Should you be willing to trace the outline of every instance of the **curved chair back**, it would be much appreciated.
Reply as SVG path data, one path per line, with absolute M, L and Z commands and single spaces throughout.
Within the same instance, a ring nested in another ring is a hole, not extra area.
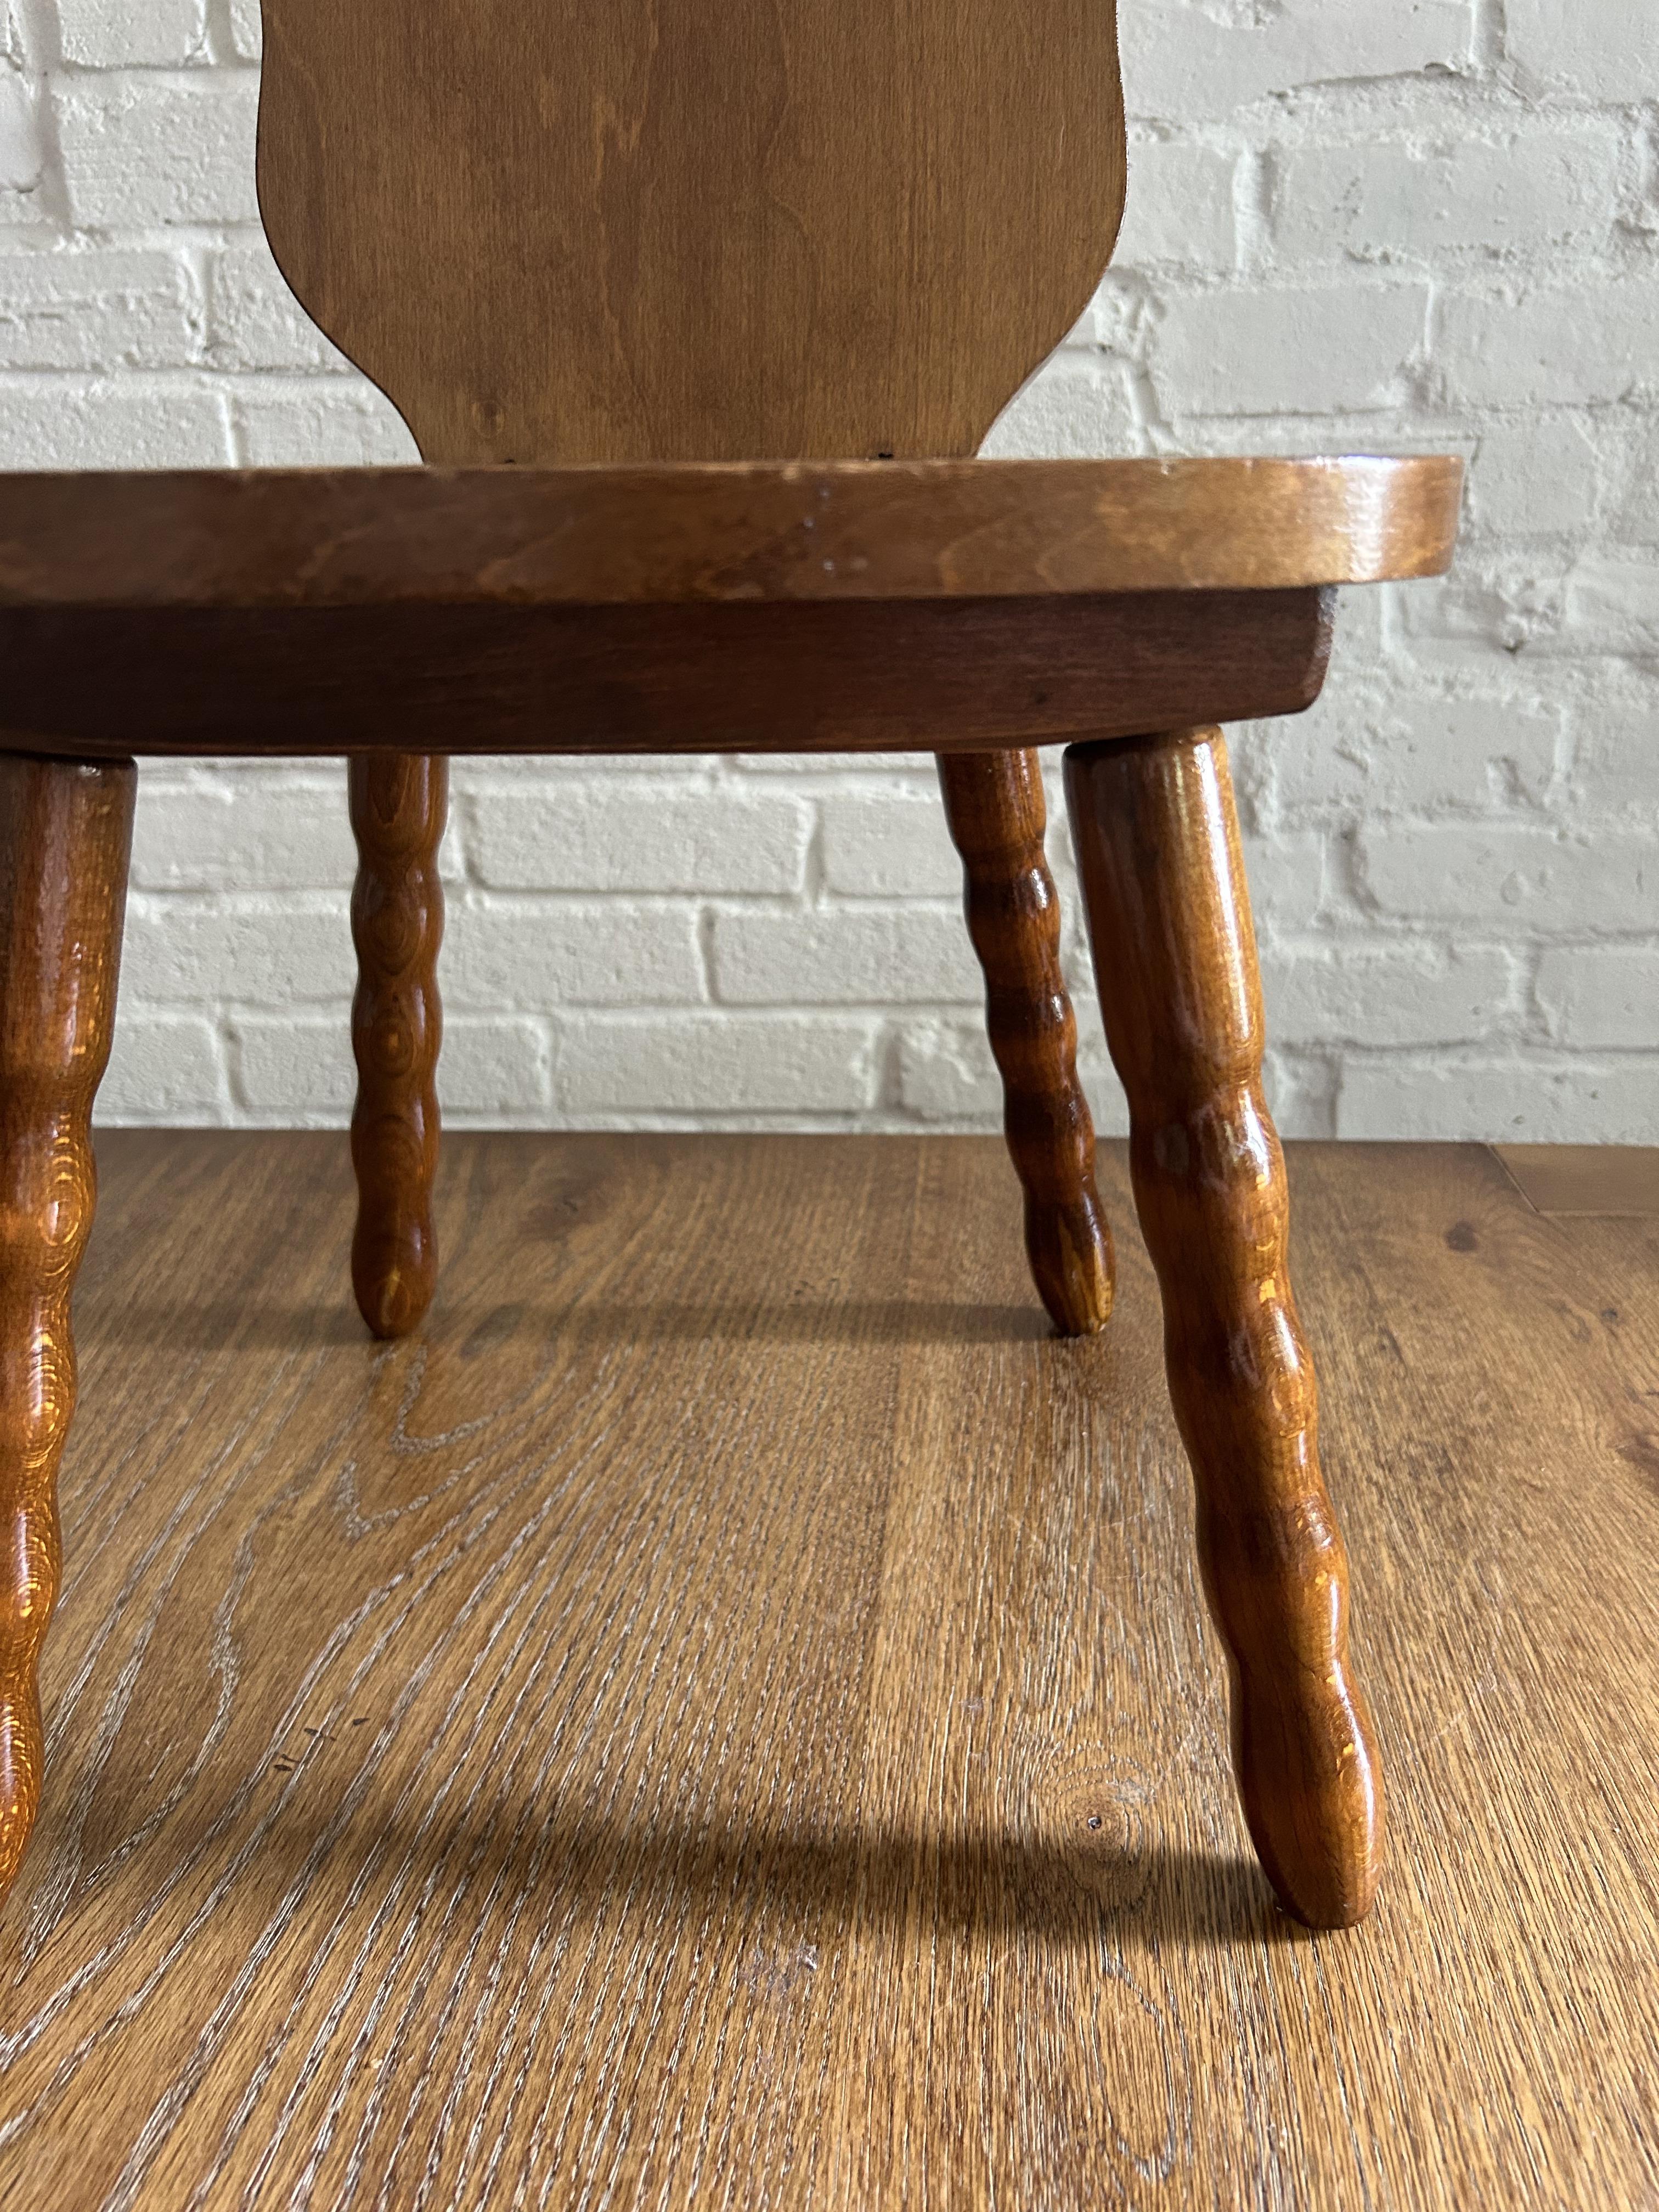
M 1002 406 L 1080 315 L 1109 258 L 1122 208 L 1125 154 L 1113 0 L 266 0 L 258 156 L 260 208 L 276 260 L 309 313 L 400 409 L 428 460 L 453 464 L 947 456 L 973 453 Z

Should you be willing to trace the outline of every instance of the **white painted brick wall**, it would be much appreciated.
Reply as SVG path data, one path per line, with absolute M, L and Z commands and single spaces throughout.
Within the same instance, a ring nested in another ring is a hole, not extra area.
M 1264 958 L 1274 1100 L 1287 1129 L 1316 1133 L 1659 1139 L 1659 9 L 1606 0 L 1120 0 L 1133 148 L 1129 208 L 1115 267 L 1066 347 L 1003 417 L 990 449 L 1068 453 L 1457 448 L 1473 462 L 1467 540 L 1452 580 L 1346 599 L 1328 696 L 1309 716 L 1238 732 L 1234 745 Z M 461 765 L 449 842 L 445 1109 L 457 1121 L 805 1127 L 994 1126 L 999 1101 L 929 763 L 773 760 Z M 256 0 L 0 0 L 0 467 L 386 462 L 413 457 L 397 416 L 310 326 L 278 279 L 258 232 L 252 169 L 258 41 Z M 155 766 L 144 773 L 118 1052 L 102 1099 L 109 1119 L 337 1122 L 349 1108 L 349 840 L 339 771 L 302 763 L 274 768 Z M 1103 1125 L 1123 1125 L 1091 1004 L 1066 835 L 1053 835 L 1088 1079 Z

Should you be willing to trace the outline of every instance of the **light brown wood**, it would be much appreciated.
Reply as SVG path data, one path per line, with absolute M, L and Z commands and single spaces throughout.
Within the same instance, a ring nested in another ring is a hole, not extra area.
M 76 1366 L 70 1301 L 94 1217 L 97 1181 L 90 1142 L 90 1111 L 111 1048 L 136 782 L 131 763 L 92 765 L 17 758 L 0 758 L 0 1897 L 12 1881 L 28 1840 L 41 1792 L 45 1754 L 36 1675 L 62 1568 L 56 1479 L 76 1401 Z
M 465 470 L 447 468 L 0 476 L 0 610 L 138 607 L 153 610 L 595 605 L 1048 597 L 1122 592 L 1277 590 L 1437 574 L 1449 565 L 1457 526 L 1462 464 L 1452 458 L 1034 460 Z
M 131 609 L 0 611 L 5 701 L 0 748 L 270 757 L 369 750 L 530 753 L 969 750 L 1145 725 L 1148 716 L 1237 718 L 1298 712 L 1318 694 L 1331 648 L 1331 593 L 1307 591 L 832 605 L 158 611 Z M 119 737 L 112 734 L 111 682 L 120 674 Z
M 276 258 L 309 313 L 394 400 L 426 454 L 477 461 L 677 459 L 972 452 L 1007 398 L 1080 316 L 1109 259 L 1123 202 L 1123 130 L 1112 0 L 1038 0 L 1016 23 L 991 0 L 922 0 L 902 12 L 849 0 L 722 8 L 714 0 L 658 0 L 649 10 L 500 0 L 483 17 L 469 0 L 341 9 L 330 0 L 265 0 L 258 168 L 261 212 Z
M 1100 1147 L 1101 1192 L 1123 1224 L 1112 1328 L 1070 1344 L 1049 1336 L 1006 1226 L 1017 1186 L 998 1139 L 454 1135 L 437 1200 L 445 1280 L 422 1342 L 367 1344 L 347 1287 L 351 1176 L 337 1135 L 102 1133 L 100 1218 L 76 1298 L 86 1392 L 62 1472 L 68 1571 L 43 1675 L 55 1762 L 34 1844 L 0 1924 L 0 2200 L 23 2209 L 274 2205 L 878 2207 L 1317 2206 L 1324 2212 L 1452 2212 L 1539 2203 L 1627 2212 L 1653 2198 L 1659 1943 L 1651 1814 L 1659 1790 L 1659 1637 L 1653 1633 L 1659 1482 L 1634 1456 L 1659 1343 L 1659 1258 L 1650 1223 L 1542 1220 L 1482 1148 L 1290 1147 L 1298 1274 L 1326 1388 L 1330 1466 L 1364 1585 L 1357 1619 L 1394 1771 L 1395 1864 L 1375 1915 L 1354 1936 L 1310 1939 L 1275 1911 L 1228 1786 L 1225 1703 L 1192 1557 L 1191 1485 L 1162 1382 L 1158 1289 L 1133 1220 L 1121 1146 Z
M 1105 1326 L 1113 1304 L 1114 1263 L 1109 1231 L 1095 1188 L 1093 1122 L 1076 1072 L 1076 1022 L 1060 965 L 1060 908 L 1044 852 L 1046 809 L 1039 757 L 1029 751 L 941 757 L 939 765 L 947 823 L 964 868 L 966 917 L 986 982 L 988 1035 L 1004 1086 L 1006 1139 L 1024 1193 L 1025 1249 L 1039 1293 L 1057 1328 L 1065 1335 L 1089 1334 Z
M 399 1337 L 416 1328 L 430 1303 L 438 1269 L 430 1202 L 439 1156 L 440 1118 L 435 1079 L 442 1032 L 436 963 L 442 937 L 444 906 L 438 859 L 447 808 L 447 762 L 441 757 L 392 755 L 353 758 L 349 773 L 350 814 L 359 854 L 351 924 L 360 972 L 351 1023 L 358 1079 L 351 1137 L 360 1200 L 352 1255 L 352 1278 L 360 1310 L 374 1335 Z
M 1650 1148 L 1611 1146 L 1501 1145 L 1493 1149 L 1522 1194 L 1540 1212 L 1554 1215 L 1638 1217 L 1659 1215 L 1659 1153 Z
M 1259 969 L 1225 744 L 1218 729 L 1069 750 L 1066 783 L 1108 1043 L 1128 1099 L 1136 1208 L 1161 1283 L 1170 1392 L 1196 1482 L 1199 1561 L 1231 1669 L 1234 1760 L 1245 1814 L 1265 1867 L 1285 1906 L 1316 1929 L 1351 1926 L 1370 1910 L 1382 1864 L 1382 1783 L 1371 1723 L 1348 1659 L 1348 1560 L 1317 1458 L 1318 1392 L 1287 1269 L 1288 1206 L 1283 1153 L 1261 1089 L 1263 1024 Z

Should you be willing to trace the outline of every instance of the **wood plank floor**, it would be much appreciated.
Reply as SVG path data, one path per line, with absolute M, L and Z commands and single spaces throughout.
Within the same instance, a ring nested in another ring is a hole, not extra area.
M 0 1929 L 0 2202 L 7 2205 L 988 2208 L 1659 2206 L 1659 1218 L 1546 1218 L 1482 1148 L 1299 1147 L 1291 1157 L 1297 1282 L 1323 1379 L 1328 1468 L 1357 1563 L 1356 1633 L 1390 1765 L 1393 1863 L 1371 1923 L 1314 1940 L 1278 1917 L 1249 1855 L 1227 1774 L 1222 1683 L 1191 1560 L 1189 1486 L 1162 1389 L 1155 1297 L 1116 1147 L 1102 1164 L 1121 1256 L 1120 1313 L 1102 1341 L 1051 1341 L 1024 1278 L 1015 1188 L 997 1144 L 974 1139 L 454 1137 L 441 1190 L 444 1285 L 423 1341 L 379 1349 L 362 1337 L 348 1294 L 349 1169 L 340 1138 L 135 1133 L 102 1138 L 103 1203 L 78 1306 L 83 1398 L 63 1483 L 68 1576 L 45 1673 L 52 1763 L 41 1825 Z

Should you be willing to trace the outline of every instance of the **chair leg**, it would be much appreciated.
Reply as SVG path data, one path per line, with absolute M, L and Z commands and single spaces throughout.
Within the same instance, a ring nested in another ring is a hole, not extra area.
M 9 1890 L 32 1829 L 41 1790 L 44 1750 L 37 1668 L 58 1585 L 61 1553 L 56 1480 L 76 1398 L 70 1297 L 93 1219 L 96 1183 L 89 1124 L 95 1092 L 109 1059 L 137 778 L 132 762 L 91 763 L 0 756 L 0 1899 Z
M 351 1024 L 358 1080 L 350 1141 L 360 1201 L 352 1250 L 352 1282 L 362 1316 L 376 1337 L 399 1338 L 419 1326 L 434 1291 L 437 1261 L 431 1204 L 441 1129 L 434 1080 L 442 1031 L 435 967 L 443 927 L 443 897 L 437 859 L 447 809 L 447 760 L 441 756 L 376 754 L 352 757 L 349 775 L 350 814 L 360 858 L 350 915 L 359 973 Z
M 1347 1559 L 1316 1458 L 1316 1386 L 1286 1272 L 1287 1207 L 1283 1155 L 1261 1090 L 1262 1023 L 1258 965 L 1224 741 L 1218 729 L 1073 746 L 1066 755 L 1066 781 L 1109 1044 L 1129 1098 L 1135 1202 L 1162 1291 L 1170 1393 L 1196 1481 L 1198 1546 L 1210 1608 L 1230 1658 L 1234 1762 L 1246 1815 L 1261 1861 L 1285 1906 L 1314 1928 L 1350 1926 L 1369 1910 L 1381 1869 L 1383 1811 L 1380 1769 L 1364 1699 L 1349 1670 Z
M 1109 1231 L 1095 1187 L 1093 1126 L 1075 1067 L 1075 1021 L 1059 964 L 1060 917 L 1057 894 L 1044 857 L 1045 806 L 1039 757 L 1034 750 L 939 755 L 939 769 L 949 830 L 963 862 L 968 927 L 986 980 L 988 1040 L 1003 1082 L 1006 1144 L 1024 1191 L 1025 1247 L 1038 1293 L 1060 1334 L 1080 1335 L 1100 1330 L 1110 1315 L 1114 1292 L 1114 1258 Z

